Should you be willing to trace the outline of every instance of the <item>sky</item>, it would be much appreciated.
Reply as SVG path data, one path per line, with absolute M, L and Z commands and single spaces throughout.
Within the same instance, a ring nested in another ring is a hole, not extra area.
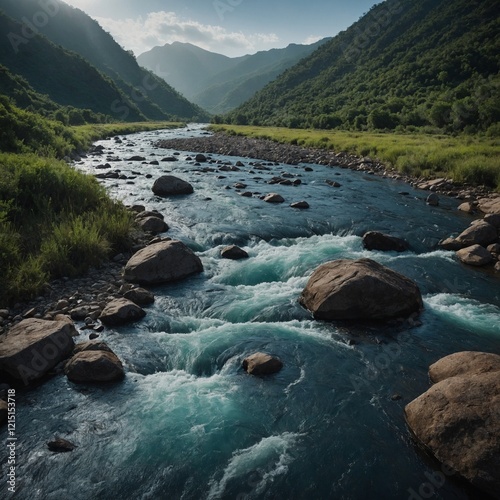
M 67 3 L 82 10 L 98 21 L 101 26 L 113 36 L 120 45 L 138 56 L 156 46 L 161 46 L 175 41 L 191 43 L 210 51 L 234 57 L 259 51 L 285 47 L 290 43 L 309 44 L 328 36 L 334 36 L 354 23 L 375 4 L 381 1 L 363 0 L 215 0 L 63 0 Z

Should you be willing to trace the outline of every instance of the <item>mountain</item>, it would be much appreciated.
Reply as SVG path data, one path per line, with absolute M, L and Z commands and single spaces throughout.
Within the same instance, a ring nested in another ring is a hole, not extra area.
M 154 48 L 136 58 L 140 64 L 163 78 L 186 97 L 211 113 L 223 113 L 232 109 L 245 101 L 288 68 L 310 54 L 326 41 L 325 39 L 310 45 L 302 45 L 292 44 L 285 48 L 259 52 L 255 54 L 232 58 L 205 50 L 191 44 L 177 42 Z
M 125 50 L 87 14 L 58 0 L 46 0 L 42 2 L 34 0 L 0 0 L 0 8 L 8 16 L 23 24 L 12 31 L 6 31 L 10 36 L 4 37 L 10 45 L 10 52 L 17 54 L 23 51 L 31 51 L 33 46 L 40 42 L 40 38 L 33 35 L 42 35 L 65 50 L 75 53 L 114 83 L 120 94 L 120 98 L 107 100 L 105 112 L 122 121 L 130 120 L 135 108 L 148 119 L 157 120 L 173 119 L 206 120 L 208 117 L 206 112 L 189 102 L 162 79 L 138 65 L 134 55 Z M 67 69 L 64 65 L 51 65 L 52 70 L 60 68 L 55 74 L 62 73 Z M 35 82 L 30 78 L 26 78 L 35 89 Z M 86 71 L 79 76 L 85 80 Z M 9 65 L 3 63 L 3 52 L 1 62 L 10 69 Z
M 388 0 L 375 6 L 351 27 L 320 47 L 317 51 L 286 72 L 241 106 L 223 118 L 230 123 L 281 126 L 296 128 L 339 128 L 363 130 L 384 129 L 412 130 L 417 127 L 451 132 L 460 130 L 472 132 L 490 129 L 492 133 L 499 134 L 500 108 L 500 10 L 496 1 L 472 0 Z

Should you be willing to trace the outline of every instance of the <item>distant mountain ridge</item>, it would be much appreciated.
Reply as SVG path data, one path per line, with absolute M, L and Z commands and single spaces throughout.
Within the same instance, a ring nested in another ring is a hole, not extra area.
M 134 56 L 125 50 L 87 14 L 58 0 L 47 0 L 43 2 L 32 0 L 0 0 L 0 9 L 13 20 L 22 23 L 14 32 L 11 24 L 7 32 L 16 34 L 20 39 L 4 37 L 0 61 L 15 74 L 20 74 L 25 77 L 33 88 L 37 89 L 49 75 L 50 70 L 64 82 L 67 70 L 75 69 L 60 62 L 55 67 L 47 61 L 48 66 L 45 71 L 40 66 L 38 82 L 36 82 L 35 71 L 29 68 L 28 60 L 32 51 L 39 51 L 34 45 L 44 45 L 46 55 L 49 51 L 47 43 L 43 40 L 44 36 L 54 44 L 52 48 L 54 61 L 60 57 L 60 50 L 77 54 L 87 65 L 87 70 L 81 70 L 82 87 L 88 86 L 87 92 L 92 92 L 92 85 L 85 81 L 88 75 L 94 71 L 92 67 L 107 78 L 119 92 L 119 96 L 106 101 L 106 105 L 100 111 L 119 120 L 146 119 L 158 120 L 181 119 L 204 121 L 208 119 L 207 113 L 183 97 L 162 79 L 138 65 Z M 52 80 L 53 85 L 51 98 L 57 102 L 56 80 Z M 23 37 L 23 29 L 25 34 L 36 29 L 36 36 L 24 37 L 27 43 L 20 41 Z M 21 72 L 22 62 L 15 62 L 13 56 L 20 55 L 26 64 Z M 43 5 L 52 10 L 45 13 Z M 102 91 L 95 87 L 94 95 Z M 86 89 L 76 89 L 82 92 Z
M 400 129 L 411 130 L 416 127 L 452 132 L 461 131 L 471 132 L 489 130 L 493 134 L 500 134 L 500 58 L 500 9 L 497 1 L 469 0 L 388 0 L 375 6 L 365 16 L 269 84 L 252 98 L 224 117 L 229 123 L 281 126 L 296 128 L 342 128 L 354 130 Z
M 292 44 L 285 48 L 258 52 L 254 54 L 232 58 L 205 50 L 192 44 L 176 42 L 152 49 L 137 58 L 139 64 L 159 75 L 191 101 L 212 113 L 224 113 L 244 102 L 269 82 L 304 57 L 308 56 L 328 39 L 324 39 L 311 45 Z

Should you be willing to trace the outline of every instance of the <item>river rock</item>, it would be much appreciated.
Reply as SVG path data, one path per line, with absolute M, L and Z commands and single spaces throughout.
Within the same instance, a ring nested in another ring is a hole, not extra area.
M 350 260 L 341 259 L 324 264 L 314 271 L 300 297 L 299 302 L 314 314 L 314 318 L 322 320 L 385 320 L 393 318 L 406 317 L 421 310 L 423 306 L 420 290 L 414 282 L 402 275 L 370 259 Z
M 198 153 L 195 158 L 195 161 L 199 163 L 203 163 L 207 161 L 207 157 L 204 154 Z
M 265 353 L 259 352 L 244 359 L 242 365 L 243 369 L 248 373 L 254 375 L 267 375 L 276 373 L 280 371 L 283 367 L 283 363 L 277 358 Z
M 500 498 L 500 367 L 499 356 L 482 353 L 469 353 L 454 354 L 443 359 L 431 366 L 431 377 L 439 381 L 426 392 L 406 406 L 405 411 L 406 420 L 417 441 L 447 467 L 457 472 L 473 484 L 496 498 Z
M 99 318 L 106 326 L 117 326 L 136 321 L 142 319 L 146 314 L 142 308 L 133 302 L 125 298 L 120 298 L 112 301 L 106 305 Z
M 429 378 L 433 383 L 437 383 L 448 378 L 466 375 L 475 375 L 492 372 L 500 372 L 500 355 L 490 353 L 471 351 L 465 351 L 452 354 L 440 359 L 429 367 Z
M 224 258 L 233 260 L 237 260 L 249 258 L 249 257 L 248 253 L 239 247 L 235 245 L 231 245 L 224 248 L 221 252 L 221 256 Z
M 11 328 L 9 332 L 0 337 L 0 370 L 7 372 L 16 379 L 22 380 L 25 384 L 42 377 L 60 362 L 71 354 L 74 346 L 73 336 L 79 334 L 69 318 L 59 316 L 57 321 L 52 321 L 32 318 L 24 320 Z
M 476 266 L 484 266 L 488 264 L 493 260 L 493 256 L 491 254 L 488 250 L 481 246 L 476 244 L 463 249 L 457 251 L 456 254 L 460 261 L 467 265 Z
M 165 175 L 157 179 L 154 184 L 152 189 L 154 194 L 160 196 L 182 195 L 186 194 L 190 194 L 194 192 L 193 186 L 188 182 L 174 176 L 169 175 Z
M 129 300 L 140 306 L 148 305 L 154 303 L 155 299 L 154 294 L 144 288 L 138 287 L 139 288 L 134 288 L 124 293 L 124 297 Z
M 78 352 L 91 351 L 100 351 L 113 352 L 109 346 L 105 342 L 101 341 L 86 341 L 88 342 L 83 342 L 75 345 L 75 347 L 73 351 L 73 355 L 80 353 Z
M 295 202 L 290 205 L 292 208 L 301 209 L 306 209 L 310 208 L 310 206 L 308 202 L 304 201 L 298 201 L 300 202 Z
M 366 249 L 371 250 L 388 251 L 392 251 L 403 252 L 409 249 L 409 244 L 403 239 L 392 236 L 378 232 L 374 231 L 366 232 L 363 238 L 363 244 Z
M 460 250 L 462 248 L 462 244 L 459 242 L 454 238 L 450 237 L 443 240 L 439 242 L 439 246 L 445 250 L 452 251 Z
M 500 213 L 496 213 L 498 214 L 486 214 L 483 220 L 488 223 L 494 226 L 497 230 L 500 229 Z
M 458 210 L 466 213 L 473 214 L 475 211 L 475 206 L 470 202 L 465 202 L 461 204 L 460 204 L 458 208 Z
M 476 244 L 478 245 L 486 246 L 494 242 L 498 239 L 497 231 L 495 227 L 487 222 L 480 220 L 473 223 L 454 240 L 464 248 Z
M 500 196 L 492 198 L 484 198 L 479 200 L 479 209 L 483 212 L 487 214 L 500 214 Z
M 284 202 L 284 198 L 280 195 L 276 193 L 269 193 L 271 194 L 267 194 L 264 198 L 264 201 L 268 203 L 282 203 Z
M 427 197 L 426 202 L 429 206 L 439 206 L 439 201 L 440 201 L 439 197 L 436 193 L 432 193 Z
M 48 442 L 47 443 L 48 449 L 53 452 L 60 453 L 69 452 L 73 451 L 76 447 L 76 445 L 64 439 L 60 438 L 56 438 L 55 440 Z
M 100 350 L 98 351 L 86 351 L 80 352 L 72 357 L 65 365 L 65 372 L 69 380 L 76 383 L 95 382 L 108 382 L 121 380 L 124 376 L 124 371 L 122 363 L 114 353 Z
M 137 219 L 137 222 L 142 229 L 142 230 L 146 232 L 150 232 L 156 234 L 168 231 L 169 227 L 162 219 L 154 216 L 150 216 L 148 217 L 142 217 Z
M 203 267 L 200 259 L 182 242 L 175 240 L 159 242 L 148 246 L 134 254 L 125 266 L 124 273 L 124 277 L 127 281 L 144 285 L 152 285 L 166 283 L 183 279 L 193 274 L 199 273 L 203 271 Z

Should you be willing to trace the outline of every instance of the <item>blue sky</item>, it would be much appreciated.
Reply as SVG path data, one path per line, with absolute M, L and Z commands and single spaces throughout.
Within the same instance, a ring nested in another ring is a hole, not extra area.
M 156 46 L 175 41 L 189 42 L 211 51 L 234 57 L 267 49 L 285 47 L 290 43 L 310 43 L 327 36 L 333 36 L 348 27 L 378 2 L 373 0 L 318 0 L 312 1 L 294 0 L 70 0 L 63 0 L 68 4 L 80 8 L 100 23 L 122 46 L 138 55 Z

